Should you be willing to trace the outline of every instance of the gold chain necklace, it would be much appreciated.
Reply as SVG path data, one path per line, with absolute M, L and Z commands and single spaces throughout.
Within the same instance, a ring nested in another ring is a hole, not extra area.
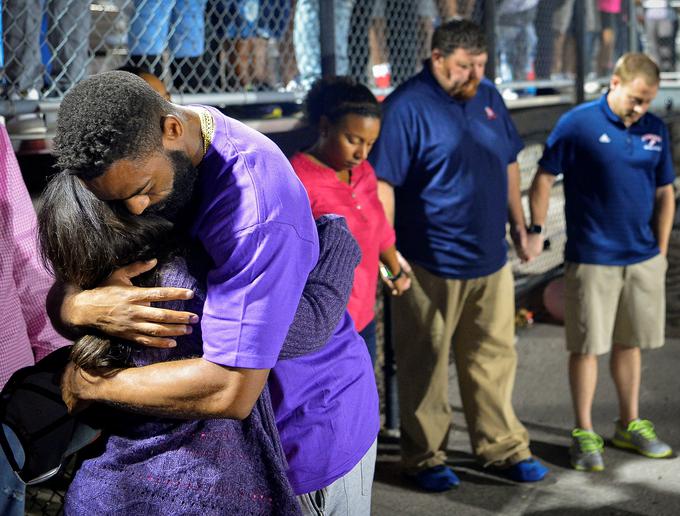
M 203 155 L 204 157 L 212 141 L 215 131 L 215 123 L 213 118 L 207 110 L 201 109 L 199 113 L 200 122 L 202 139 L 203 143 Z

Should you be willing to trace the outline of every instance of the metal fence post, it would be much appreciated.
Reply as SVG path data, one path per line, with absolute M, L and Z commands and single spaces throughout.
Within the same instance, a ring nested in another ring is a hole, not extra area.
M 325 77 L 336 75 L 335 34 L 335 23 L 334 0 L 319 0 L 319 19 L 321 60 L 322 74 Z
M 575 102 L 578 104 L 585 102 L 585 80 L 586 58 L 585 54 L 586 42 L 585 13 L 585 0 L 576 0 L 574 10 L 574 18 L 576 45 L 576 65 L 575 94 Z
M 629 41 L 628 50 L 631 52 L 638 52 L 637 22 L 636 3 L 634 0 L 628 0 L 628 32 Z
M 485 69 L 485 76 L 493 82 L 496 77 L 496 0 L 484 0 L 484 6 L 483 21 L 487 45 L 488 59 Z
M 389 295 L 385 294 L 383 297 L 383 322 L 384 350 L 384 364 L 383 368 L 385 395 L 385 429 L 388 434 L 394 434 L 399 431 L 400 421 L 396 372 L 396 364 L 394 354 L 392 335 L 391 316 L 391 300 Z

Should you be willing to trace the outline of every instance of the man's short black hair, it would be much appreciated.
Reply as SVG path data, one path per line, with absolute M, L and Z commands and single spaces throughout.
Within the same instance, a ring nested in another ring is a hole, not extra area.
M 471 21 L 463 19 L 454 19 L 439 26 L 434 32 L 432 39 L 431 50 L 437 49 L 447 56 L 451 54 L 460 48 L 469 52 L 474 55 L 483 53 L 487 51 L 487 47 L 485 35 L 480 26 Z
M 54 146 L 58 168 L 86 179 L 92 179 L 103 174 L 113 162 L 123 158 L 134 159 L 148 155 L 162 146 L 161 118 L 173 111 L 171 104 L 161 97 L 142 79 L 131 73 L 119 71 L 111 71 L 92 76 L 74 86 L 64 97 L 59 110 Z

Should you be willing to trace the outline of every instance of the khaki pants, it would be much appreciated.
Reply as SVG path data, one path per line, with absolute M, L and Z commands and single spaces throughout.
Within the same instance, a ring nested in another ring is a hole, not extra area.
M 638 347 L 642 349 L 654 349 L 664 345 L 665 315 L 665 276 L 667 268 L 667 259 L 660 254 L 645 261 L 625 266 L 609 266 L 566 262 L 565 267 L 565 322 L 567 350 L 573 353 L 599 355 L 610 352 L 612 342 L 627 347 Z
M 530 457 L 528 434 L 514 413 L 511 401 L 517 362 L 514 340 L 514 291 L 512 274 L 509 265 L 489 276 L 467 280 L 452 280 L 439 277 L 416 265 L 413 269 L 412 286 L 402 297 L 394 299 L 392 318 L 402 430 L 401 440 L 402 456 L 406 470 L 412 472 L 443 464 L 446 458 L 446 449 L 453 414 L 448 399 L 448 379 L 449 353 L 453 349 L 465 417 L 473 452 L 486 464 L 512 464 Z

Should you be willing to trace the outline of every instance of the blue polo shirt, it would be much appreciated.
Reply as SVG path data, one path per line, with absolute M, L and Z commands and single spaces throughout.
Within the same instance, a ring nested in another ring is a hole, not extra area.
M 652 226 L 656 189 L 673 182 L 675 176 L 672 163 L 669 134 L 663 120 L 648 112 L 637 122 L 628 128 L 610 108 L 604 95 L 601 99 L 580 105 L 564 114 L 548 138 L 540 166 L 548 172 L 564 174 L 565 212 L 567 226 L 566 261 L 604 265 L 627 265 L 643 261 L 658 254 L 659 250 Z
M 508 189 L 507 166 L 515 161 L 523 145 L 501 96 L 490 81 L 483 81 L 475 97 L 467 102 L 458 101 L 446 93 L 437 82 L 426 63 L 422 72 L 400 86 L 386 100 L 381 133 L 369 157 L 378 177 L 395 186 L 395 226 L 398 248 L 406 258 L 441 276 L 457 279 L 467 279 L 489 275 L 500 269 L 507 261 L 506 227 L 508 208 Z

